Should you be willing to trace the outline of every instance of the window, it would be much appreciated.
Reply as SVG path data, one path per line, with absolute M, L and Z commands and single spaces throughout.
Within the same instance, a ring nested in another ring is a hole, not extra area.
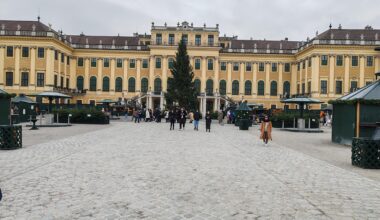
M 199 62 L 201 62 L 200 59 L 196 58 L 198 59 L 195 59 L 195 70 L 200 70 L 201 63 Z
M 290 72 L 290 63 L 285 63 L 284 68 L 285 73 L 286 72 Z
M 343 66 L 343 56 L 341 55 L 337 55 L 336 58 L 336 66 Z
M 97 80 L 95 76 L 91 76 L 93 77 L 90 77 L 90 86 L 89 90 L 92 91 L 96 91 L 97 89 Z
M 273 96 L 277 96 L 277 82 L 276 81 L 272 81 L 271 84 L 270 95 Z
M 285 98 L 289 98 L 290 94 L 290 83 L 287 81 L 286 80 L 283 84 L 283 95 Z
M 7 57 L 13 57 L 13 46 L 7 46 Z
M 246 63 L 246 72 L 248 72 L 252 71 L 252 67 L 251 63 L 247 62 L 249 63 Z
M 208 79 L 206 82 L 206 94 L 209 95 L 213 95 L 213 81 L 212 79 Z
M 109 77 L 104 77 L 103 80 L 102 87 L 102 91 L 109 91 Z
M 264 81 L 259 81 L 258 84 L 258 90 L 257 94 L 260 96 L 264 96 L 265 88 Z
M 297 65 L 297 71 L 300 71 L 300 62 L 298 62 Z
M 307 86 L 308 84 L 307 89 L 310 94 L 311 92 L 311 81 L 308 81 L 308 82 Z
M 29 73 L 27 72 L 21 72 L 21 86 L 28 86 L 28 79 Z
M 13 72 L 6 72 L 6 86 L 13 86 Z
M 83 58 L 81 57 L 79 57 L 77 61 L 78 68 L 79 67 L 83 67 Z
M 225 80 L 221 80 L 219 84 L 219 90 L 221 95 L 226 95 L 226 81 Z
M 143 59 L 142 62 L 142 68 L 146 69 L 147 67 L 148 69 L 148 59 Z
M 372 81 L 366 81 L 365 84 L 366 86 L 372 84 Z
M 352 56 L 351 61 L 351 65 L 354 66 L 358 66 L 358 56 Z
M 201 89 L 201 81 L 199 79 L 195 79 L 194 82 L 194 87 L 197 93 L 199 94 Z
M 305 69 L 306 65 L 306 61 L 304 59 L 302 62 L 302 69 Z
M 66 78 L 66 88 L 69 88 L 69 78 Z
M 169 41 L 168 39 L 169 45 L 173 45 L 174 43 L 174 38 L 175 38 L 174 34 L 169 34 Z
M 373 66 L 373 56 L 369 56 L 365 57 L 367 58 L 367 66 L 369 67 Z
M 91 106 L 95 106 L 96 103 L 95 100 L 89 100 L 90 107 Z
M 67 56 L 67 60 L 66 64 L 69 65 L 70 65 L 70 58 L 71 57 Z
M 277 72 L 277 63 L 272 63 L 272 72 Z
M 103 67 L 107 67 L 105 68 L 109 67 L 109 58 L 103 58 Z
M 62 52 L 61 54 L 61 63 L 64 63 L 64 60 L 65 56 Z
M 173 69 L 174 58 L 173 60 L 173 58 L 169 58 L 168 61 L 168 67 L 169 69 Z
M 64 78 L 62 75 L 60 78 L 60 87 L 63 88 L 64 86 Z
M 262 62 L 260 62 L 259 65 L 259 71 L 261 72 L 265 71 L 265 64 Z
M 247 95 L 251 95 L 252 91 L 252 85 L 251 81 L 247 80 L 245 83 L 245 90 L 244 94 Z
M 29 47 L 22 47 L 22 57 L 29 57 Z
M 155 64 L 155 68 L 160 69 L 161 67 L 161 58 L 157 57 L 155 60 L 156 61 Z
M 209 46 L 213 46 L 214 44 L 214 35 L 208 35 L 208 44 Z
M 37 87 L 43 87 L 44 85 L 44 73 L 37 73 Z
M 161 45 L 162 43 L 162 35 L 163 34 L 159 33 L 157 34 L 156 35 L 156 45 Z
M 56 49 L 54 52 L 54 56 L 55 60 L 58 60 L 58 51 Z
M 136 63 L 135 59 L 130 59 L 129 67 L 131 68 L 135 68 L 136 64 L 135 61 Z
M 336 81 L 335 95 L 336 94 L 342 94 L 342 81 Z
M 302 83 L 302 94 L 305 94 L 305 83 Z
M 222 71 L 226 71 L 227 67 L 226 66 L 226 62 L 221 62 L 221 68 L 220 66 L 221 70 Z
M 54 75 L 54 87 L 57 87 L 58 85 L 58 76 L 56 75 Z
M 321 58 L 321 65 L 328 65 L 328 56 L 326 55 L 322 55 Z
M 97 63 L 97 59 L 95 58 L 91 58 L 91 67 L 96 67 Z
M 311 67 L 312 65 L 312 60 L 309 56 L 308 61 L 308 67 Z
M 235 62 L 233 64 L 233 71 L 239 71 L 239 63 Z
M 239 95 L 239 82 L 236 80 L 235 79 L 232 83 L 232 95 Z
M 130 79 L 129 77 L 128 84 L 128 92 L 135 92 L 135 78 L 131 77 Z
M 186 46 L 188 43 L 188 35 L 187 34 L 183 34 L 182 37 L 183 42 Z
M 141 92 L 142 92 L 146 93 L 148 90 L 148 79 L 146 78 L 142 78 L 141 81 Z
M 122 87 L 123 89 L 122 84 L 122 78 L 121 77 L 117 77 L 115 81 L 115 91 L 118 92 L 122 92 Z
M 208 59 L 208 70 L 213 70 L 213 60 L 212 59 Z
M 39 46 L 37 50 L 38 54 L 38 58 L 44 58 L 44 51 L 45 53 L 44 48 L 40 47 Z
M 160 78 L 156 78 L 154 81 L 154 93 L 158 94 L 161 93 L 162 89 L 162 88 L 161 84 L 162 86 L 161 80 Z
M 122 68 L 123 64 L 123 59 L 119 58 L 117 58 L 116 61 L 116 67 L 118 68 Z
M 195 38 L 195 44 L 196 46 L 200 46 L 201 44 L 201 35 L 196 35 Z
M 321 91 L 321 94 L 327 94 L 327 80 L 321 80 L 321 89 L 320 87 Z
M 297 94 L 300 94 L 300 84 L 297 84 Z
M 84 87 L 84 80 L 83 76 L 78 76 L 77 79 L 76 86 L 78 90 L 82 91 Z
M 352 92 L 356 91 L 358 87 L 357 86 L 357 81 L 351 81 L 350 93 L 351 92 Z

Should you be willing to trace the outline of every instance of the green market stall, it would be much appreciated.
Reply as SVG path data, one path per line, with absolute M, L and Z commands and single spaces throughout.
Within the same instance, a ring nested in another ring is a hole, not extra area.
M 24 94 L 19 94 L 19 95 L 11 99 L 11 103 L 16 107 L 17 107 L 19 114 L 18 121 L 21 122 L 25 122 L 29 121 L 32 115 L 35 115 L 35 110 L 36 102 Z
M 380 122 L 380 80 L 378 80 L 373 83 L 366 86 L 356 91 L 330 102 L 333 106 L 334 111 L 333 112 L 332 135 L 332 141 L 336 143 L 350 145 L 352 142 L 353 137 L 360 138 L 368 138 L 372 136 L 376 128 L 376 122 Z
M 252 127 L 252 122 L 250 119 L 252 111 L 252 110 L 249 106 L 248 108 L 247 102 L 241 102 L 238 107 L 235 111 L 236 115 L 235 125 L 238 126 L 239 126 L 239 130 L 248 130 L 251 125 Z
M 12 125 L 11 118 L 11 99 L 13 95 L 9 94 L 3 90 L 0 89 L 0 107 L 1 105 L 0 112 L 0 149 L 2 150 L 6 150 L 17 149 L 22 147 L 22 129 L 21 125 Z

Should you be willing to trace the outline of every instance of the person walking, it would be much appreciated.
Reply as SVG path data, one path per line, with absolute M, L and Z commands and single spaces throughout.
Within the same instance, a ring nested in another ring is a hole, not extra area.
M 208 110 L 205 117 L 206 127 L 206 133 L 207 131 L 210 132 L 211 122 L 212 120 L 211 115 L 209 111 Z
M 272 129 L 272 125 L 271 121 L 270 121 L 268 116 L 265 116 L 263 122 L 262 120 L 260 131 L 261 131 L 260 140 L 261 138 L 266 146 L 268 144 L 268 139 L 272 140 L 272 134 L 271 136 Z
M 138 110 L 136 109 L 134 113 L 135 123 L 140 123 L 140 110 Z
M 147 108 L 145 112 L 145 122 L 151 121 L 150 120 L 150 114 L 148 108 Z
M 169 121 L 169 111 L 167 110 L 165 110 L 164 114 L 165 116 L 165 120 L 167 124 Z
M 187 113 L 183 107 L 180 110 L 178 115 L 180 126 L 179 130 L 183 129 L 183 130 L 185 129 L 186 119 Z
M 189 114 L 189 123 L 193 123 L 194 117 L 194 113 L 191 111 Z
M 197 130 L 198 132 L 198 127 L 200 118 L 200 114 L 198 110 L 196 110 L 194 114 L 194 119 L 193 124 L 194 122 L 194 130 Z
M 170 130 L 174 130 L 174 128 L 176 120 L 176 115 L 173 109 L 168 113 L 168 118 L 170 122 Z

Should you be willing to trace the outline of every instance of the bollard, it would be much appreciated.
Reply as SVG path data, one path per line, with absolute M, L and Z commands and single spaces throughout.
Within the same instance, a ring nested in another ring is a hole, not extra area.
M 311 127 L 311 119 L 309 117 L 309 125 L 308 126 L 310 130 Z
M 284 128 L 284 120 L 282 120 L 282 128 Z

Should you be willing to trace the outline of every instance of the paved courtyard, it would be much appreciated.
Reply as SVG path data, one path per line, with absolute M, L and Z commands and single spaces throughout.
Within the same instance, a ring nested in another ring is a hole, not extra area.
M 380 219 L 380 183 L 376 181 L 287 147 L 279 142 L 272 143 L 269 147 L 264 147 L 258 139 L 258 130 L 241 131 L 230 125 L 221 126 L 213 124 L 211 133 L 204 132 L 204 123 L 200 132 L 194 132 L 189 125 L 185 131 L 169 131 L 169 124 L 112 122 L 114 124 L 102 128 L 50 140 L 46 142 L 28 145 L 23 149 L 12 151 L 0 151 L 0 183 L 4 196 L 0 206 L 0 219 Z

